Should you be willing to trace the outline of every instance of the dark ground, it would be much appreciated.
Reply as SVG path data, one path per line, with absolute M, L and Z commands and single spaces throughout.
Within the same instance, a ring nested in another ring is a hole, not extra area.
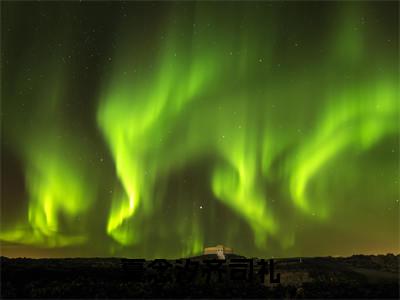
M 15 259 L 1 257 L 1 298 L 8 298 L 166 298 L 305 298 L 399 298 L 399 255 L 388 254 L 375 256 L 358 255 L 345 258 L 336 258 L 330 257 L 281 259 L 275 260 L 275 280 L 280 273 L 280 283 L 271 283 L 269 274 L 262 278 L 263 265 L 260 259 L 249 259 L 254 263 L 253 272 L 250 272 L 250 261 L 235 262 L 231 259 L 244 258 L 236 255 L 229 256 L 226 261 L 214 261 L 215 257 L 211 255 L 191 258 L 189 263 L 185 260 L 167 260 L 147 261 L 143 263 L 116 258 L 86 258 L 40 259 L 19 258 Z M 218 264 L 222 264 L 219 278 L 217 268 Z M 215 270 L 209 271 L 211 267 L 215 265 Z M 254 278 L 248 279 L 252 273 Z

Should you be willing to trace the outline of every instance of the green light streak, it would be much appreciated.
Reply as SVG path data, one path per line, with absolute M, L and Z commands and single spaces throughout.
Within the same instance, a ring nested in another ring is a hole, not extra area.
M 288 169 L 291 175 L 290 188 L 295 204 L 304 211 L 309 212 L 317 210 L 317 216 L 324 218 L 328 215 L 327 203 L 322 202 L 320 207 L 312 205 L 306 195 L 307 185 L 324 165 L 337 155 L 349 148 L 354 148 L 358 151 L 365 151 L 374 144 L 387 135 L 394 134 L 398 131 L 398 114 L 399 110 L 398 101 L 398 89 L 388 80 L 362 90 L 347 91 L 331 101 L 319 128 L 301 147 L 293 165 Z

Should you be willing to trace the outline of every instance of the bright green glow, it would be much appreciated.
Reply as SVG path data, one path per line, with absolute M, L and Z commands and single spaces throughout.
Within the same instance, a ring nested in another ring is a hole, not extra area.
M 22 244 L 42 246 L 51 247 L 59 247 L 71 245 L 76 244 L 81 244 L 87 240 L 84 236 L 67 236 L 54 232 L 50 234 L 46 234 L 42 231 L 33 229 L 29 231 L 25 229 L 15 229 L 11 231 L 6 231 L 1 234 L 1 239 L 4 241 L 13 242 L 17 242 Z
M 130 198 L 121 200 L 119 199 L 113 201 L 110 213 L 112 217 L 109 220 L 107 227 L 107 232 L 113 235 L 114 238 L 122 243 L 126 242 L 135 237 L 129 235 L 129 236 L 124 235 L 124 232 L 119 232 L 118 227 L 122 225 L 123 221 L 133 215 L 137 206 L 137 201 L 136 201 L 134 192 L 130 192 Z
M 53 140 L 45 135 L 43 139 L 36 138 L 29 141 L 29 151 L 26 155 L 26 172 L 25 176 L 29 200 L 27 224 L 21 223 L 17 228 L 25 228 L 2 233 L 1 238 L 5 240 L 51 247 L 62 246 L 84 242 L 86 238 L 82 222 L 76 222 L 81 215 L 92 205 L 93 195 L 92 188 L 85 187 L 90 183 L 87 179 L 88 173 L 79 158 L 82 154 L 82 148 L 70 149 L 71 139 L 67 144 L 63 138 Z M 63 229 L 60 224 L 60 219 L 67 220 L 74 228 L 75 233 L 63 233 Z
M 167 31 L 168 39 L 164 46 L 159 59 L 152 63 L 154 71 L 145 73 L 144 79 L 137 80 L 124 74 L 127 55 L 122 55 L 121 62 L 116 64 L 116 74 L 102 98 L 98 114 L 98 120 L 114 157 L 117 172 L 125 191 L 125 196 L 113 199 L 108 223 L 107 232 L 121 244 L 139 243 L 139 228 L 128 220 L 154 213 L 154 183 L 156 179 L 167 175 L 177 167 L 177 163 L 186 164 L 203 153 L 215 152 L 219 160 L 211 174 L 211 188 L 216 198 L 246 221 L 254 233 L 255 244 L 260 248 L 265 248 L 268 236 L 280 236 L 281 247 L 288 248 L 295 243 L 293 236 L 280 228 L 280 222 L 270 207 L 267 186 L 268 180 L 287 178 L 286 188 L 296 206 L 310 216 L 316 216 L 322 220 L 327 218 L 330 211 L 328 197 L 307 193 L 307 187 L 324 166 L 333 158 L 355 146 L 364 151 L 383 137 L 396 132 L 395 120 L 398 108 L 395 104 L 396 90 L 389 78 L 379 79 L 375 87 L 372 83 L 360 93 L 358 82 L 351 89 L 345 86 L 330 94 L 325 94 L 314 114 L 316 122 L 308 137 L 299 139 L 281 128 L 284 118 L 290 119 L 293 128 L 303 127 L 309 120 L 296 117 L 296 107 L 285 116 L 276 115 L 273 109 L 278 105 L 286 105 L 278 102 L 276 98 L 306 97 L 308 91 L 300 88 L 309 78 L 299 79 L 299 93 L 295 96 L 273 77 L 269 70 L 274 63 L 271 57 L 274 43 L 267 43 L 261 47 L 256 43 L 257 14 L 243 22 L 244 28 L 240 37 L 242 41 L 238 49 L 240 60 L 231 60 L 234 35 L 224 33 L 225 27 L 234 27 L 234 23 L 220 27 L 221 39 L 217 47 L 210 52 L 209 22 L 216 22 L 211 12 L 199 6 L 195 20 L 196 27 L 192 33 L 192 52 L 182 51 L 187 45 L 179 40 L 179 21 L 171 25 Z M 332 59 L 340 69 L 350 62 L 363 59 L 363 37 L 359 31 L 349 31 L 348 27 L 353 24 L 358 15 L 349 10 L 342 16 L 343 26 L 334 38 L 338 47 L 333 48 Z M 279 173 L 271 170 L 273 162 L 287 146 L 298 143 L 294 151 L 288 153 L 286 168 L 282 168 Z M 265 67 L 257 71 L 259 77 L 265 76 L 278 86 L 271 91 L 269 82 L 256 93 L 252 87 L 253 74 L 262 63 Z M 177 145 L 165 144 L 171 131 L 176 128 L 183 128 L 189 132 Z M 233 74 L 240 79 L 240 87 L 228 83 L 222 94 L 216 84 L 224 85 L 224 74 Z M 264 33 L 273 41 L 274 33 L 269 27 Z M 314 74 L 324 74 L 325 68 L 315 69 Z M 179 236 L 185 236 L 189 232 L 176 229 Z M 287 106 L 292 106 L 295 100 L 284 100 Z M 193 252 L 201 242 L 193 242 Z M 200 229 L 193 234 L 200 237 Z
M 91 203 L 91 199 L 87 197 L 80 174 L 78 173 L 79 165 L 61 158 L 66 156 L 64 150 L 51 147 L 50 149 L 42 149 L 45 147 L 40 146 L 37 153 L 33 153 L 32 161 L 33 165 L 28 169 L 27 178 L 28 189 L 31 196 L 29 207 L 28 219 L 35 231 L 40 233 L 44 236 L 51 238 L 52 236 L 57 235 L 60 230 L 59 219 L 61 213 L 69 217 L 75 217 L 86 210 Z M 48 150 L 47 155 L 43 155 L 43 150 Z M 76 240 L 76 237 L 71 240 Z
M 223 243 L 246 255 L 287 254 L 298 255 L 305 249 L 313 249 L 312 241 L 303 242 L 302 238 L 318 240 L 327 230 L 362 235 L 367 217 L 362 212 L 391 211 L 390 217 L 380 219 L 383 225 L 372 230 L 376 237 L 398 216 L 392 206 L 397 197 L 398 176 L 395 172 L 397 148 L 393 144 L 399 133 L 399 102 L 396 43 L 383 24 L 370 21 L 376 19 L 371 4 L 332 5 L 326 22 L 314 16 L 307 24 L 293 7 L 292 14 L 275 3 L 223 4 L 200 3 L 191 5 L 172 3 L 157 22 L 143 31 L 137 18 L 122 22 L 116 40 L 111 45 L 114 52 L 100 61 L 105 70 L 104 74 L 88 73 L 95 77 L 93 86 L 80 86 L 73 65 L 59 64 L 68 56 L 70 44 L 67 39 L 63 50 L 32 63 L 34 93 L 21 97 L 7 84 L 4 130 L 10 151 L 22 165 L 26 215 L 2 228 L 0 240 L 46 247 L 98 244 L 99 253 L 147 257 L 176 257 L 197 254 L 206 246 Z M 15 78 L 6 80 L 29 89 L 24 71 L 17 67 Z M 20 104 L 34 103 L 25 112 Z M 363 181 L 375 184 L 366 189 Z M 393 237 L 392 230 L 384 242 Z M 112 29 L 105 36 L 117 33 Z M 43 46 L 49 44 L 44 36 Z M 334 244 L 332 249 L 342 249 Z
M 257 144 L 252 146 L 256 139 L 245 139 L 245 133 L 240 138 L 240 136 L 232 143 L 224 143 L 224 150 L 230 164 L 229 166 L 221 166 L 217 167 L 213 175 L 212 182 L 212 187 L 216 196 L 227 205 L 231 207 L 249 223 L 255 234 L 256 242 L 261 248 L 265 242 L 267 234 L 276 232 L 276 224 L 273 219 L 270 211 L 268 211 L 265 194 L 262 189 L 262 177 L 258 170 L 260 163 L 257 159 Z M 246 132 L 244 128 L 242 132 Z
M 290 168 L 291 176 L 290 186 L 295 204 L 302 209 L 309 212 L 318 209 L 317 216 L 324 218 L 328 212 L 326 207 L 313 207 L 307 198 L 306 191 L 308 183 L 328 161 L 345 150 L 350 147 L 355 147 L 359 151 L 365 151 L 380 139 L 388 134 L 396 133 L 398 129 L 398 93 L 395 87 L 384 82 L 368 88 L 361 92 L 357 91 L 353 92 L 347 92 L 337 98 L 333 99 L 321 123 L 320 127 L 316 130 L 315 135 L 311 135 L 307 142 L 303 144 L 295 161 L 294 165 Z
M 1 239 L 6 241 L 50 247 L 59 247 L 76 244 L 80 244 L 86 241 L 87 237 L 85 226 L 86 222 L 80 220 L 93 204 L 94 197 L 97 186 L 96 181 L 97 175 L 93 175 L 86 160 L 88 156 L 87 145 L 76 138 L 63 117 L 64 115 L 62 110 L 65 90 L 60 86 L 65 77 L 65 71 L 56 66 L 58 62 L 53 59 L 48 59 L 46 63 L 38 67 L 38 74 L 51 74 L 55 76 L 39 89 L 37 94 L 31 94 L 33 104 L 31 108 L 29 122 L 25 121 L 24 116 L 14 115 L 17 126 L 13 126 L 7 133 L 12 133 L 12 139 L 24 166 L 25 187 L 28 199 L 26 218 L 20 220 L 13 229 L 4 229 L 0 235 Z M 39 83 L 44 75 L 33 78 L 34 83 Z
M 30 151 L 27 157 L 26 182 L 30 198 L 29 200 L 28 217 L 27 221 L 29 225 L 21 224 L 16 228 L 25 228 L 2 233 L 1 238 L 8 241 L 15 241 L 28 244 L 45 245 L 49 247 L 62 246 L 83 242 L 86 238 L 81 229 L 76 222 L 77 218 L 91 206 L 92 202 L 92 196 L 89 189 L 84 187 L 87 180 L 80 174 L 86 174 L 85 170 L 80 173 L 82 166 L 77 160 L 70 157 L 69 149 L 64 147 L 63 143 L 57 142 L 47 142 L 43 140 L 30 147 Z M 72 234 L 64 234 L 60 224 L 60 218 L 67 218 L 75 228 L 78 233 Z
M 172 119 L 179 114 L 186 103 L 191 101 L 198 95 L 205 84 L 212 81 L 218 67 L 207 62 L 216 60 L 215 56 L 209 58 L 210 53 L 202 53 L 197 57 L 197 50 L 193 50 L 193 62 L 186 65 L 180 60 L 187 54 L 175 44 L 178 25 L 171 27 L 169 40 L 164 46 L 164 51 L 158 63 L 159 67 L 153 76 L 146 80 L 137 80 L 127 75 L 124 69 L 125 61 L 121 62 L 116 75 L 107 92 L 103 97 L 98 113 L 98 121 L 110 146 L 115 161 L 117 173 L 125 191 L 126 196 L 113 199 L 107 226 L 107 231 L 114 239 L 123 244 L 130 244 L 136 241 L 134 232 L 127 235 L 129 224 L 125 222 L 139 211 L 146 215 L 153 210 L 153 196 L 151 192 L 155 178 L 172 157 L 164 158 L 157 154 L 163 145 L 163 139 Z M 185 59 L 191 59 L 191 54 Z M 193 246 L 193 251 L 199 248 Z

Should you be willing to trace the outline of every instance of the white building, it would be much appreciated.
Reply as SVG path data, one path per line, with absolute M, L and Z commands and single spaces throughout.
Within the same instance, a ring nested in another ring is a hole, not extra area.
M 226 247 L 225 247 L 222 245 L 218 245 L 214 247 L 208 247 L 204 248 L 203 254 L 205 255 L 212 254 L 216 254 L 218 257 L 218 259 L 225 259 L 225 254 L 232 254 L 233 252 L 232 248 Z

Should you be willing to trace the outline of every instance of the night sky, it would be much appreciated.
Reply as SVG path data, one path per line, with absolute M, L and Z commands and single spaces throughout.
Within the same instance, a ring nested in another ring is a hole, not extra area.
M 223 244 L 246 256 L 271 257 L 399 253 L 399 84 L 398 68 L 399 2 L 336 2 L 249 2 L 155 3 L 125 2 L 2 2 L 1 35 L 1 135 L 1 250 L 3 255 L 32 257 L 109 256 L 176 258 L 200 253 L 205 246 Z

